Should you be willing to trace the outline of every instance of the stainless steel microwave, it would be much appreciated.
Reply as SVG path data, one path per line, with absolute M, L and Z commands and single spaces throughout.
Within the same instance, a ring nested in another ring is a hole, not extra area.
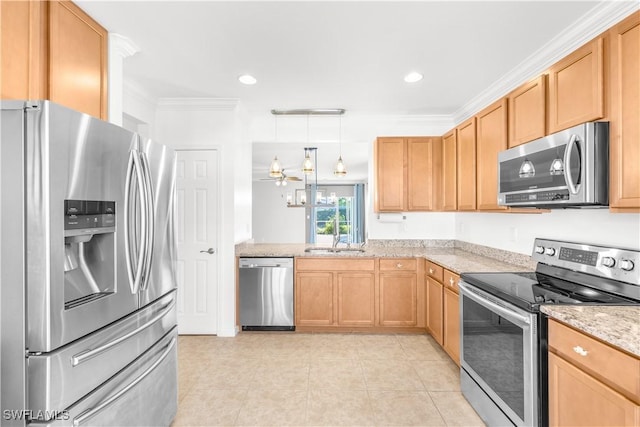
M 498 204 L 506 206 L 548 208 L 589 207 L 608 206 L 609 134 L 609 122 L 588 122 L 498 153 Z

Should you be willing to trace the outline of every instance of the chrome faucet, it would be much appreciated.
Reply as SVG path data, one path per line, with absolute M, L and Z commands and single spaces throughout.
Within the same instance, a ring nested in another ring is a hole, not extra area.
M 336 212 L 334 228 L 333 233 L 333 243 L 331 247 L 336 248 L 340 240 L 339 223 L 339 212 Z

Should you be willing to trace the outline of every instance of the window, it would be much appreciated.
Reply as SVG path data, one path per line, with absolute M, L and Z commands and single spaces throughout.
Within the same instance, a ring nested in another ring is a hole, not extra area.
M 307 243 L 316 243 L 323 246 L 331 246 L 335 243 L 340 244 L 358 244 L 364 242 L 364 184 L 349 185 L 318 186 L 315 198 L 316 204 L 308 211 L 307 232 Z

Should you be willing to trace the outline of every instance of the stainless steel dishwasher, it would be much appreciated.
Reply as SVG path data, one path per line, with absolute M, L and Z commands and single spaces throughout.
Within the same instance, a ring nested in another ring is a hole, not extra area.
M 293 258 L 239 258 L 239 288 L 240 310 L 240 323 L 243 330 L 295 330 L 294 322 L 293 283 L 293 269 L 294 263 Z

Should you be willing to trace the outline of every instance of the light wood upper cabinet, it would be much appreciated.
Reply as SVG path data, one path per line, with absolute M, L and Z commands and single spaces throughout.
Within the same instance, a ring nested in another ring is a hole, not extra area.
M 546 118 L 547 112 L 546 105 L 547 83 L 547 76 L 544 74 L 517 88 L 508 95 L 508 127 L 509 139 L 508 146 L 509 148 L 546 136 Z
M 407 206 L 409 211 L 428 211 L 439 210 L 441 207 L 441 191 L 442 151 L 442 139 L 438 137 L 427 138 L 407 138 Z
M 476 118 L 473 117 L 457 127 L 457 209 L 460 211 L 469 211 L 476 210 Z
M 47 99 L 102 119 L 107 119 L 107 53 L 108 32 L 73 3 L 65 0 L 53 1 L 1 2 L 2 14 L 2 89 L 2 99 Z
M 453 211 L 457 210 L 457 151 L 456 129 L 454 129 L 444 135 L 442 139 L 442 182 L 441 186 L 442 190 L 442 210 L 447 211 Z
M 610 207 L 614 209 L 640 209 L 640 73 L 640 12 L 636 12 L 610 30 L 609 34 L 611 42 L 610 81 L 611 106 L 610 123 Z
M 441 137 L 419 137 L 413 138 L 391 137 L 381 137 L 376 139 L 375 154 L 375 188 L 374 203 L 376 212 L 429 211 L 439 209 L 440 202 L 441 148 Z
M 375 191 L 374 198 L 375 210 L 378 212 L 397 212 L 406 211 L 406 187 L 405 183 L 406 179 L 406 161 L 405 138 L 381 137 L 383 138 L 377 138 L 375 148 Z
M 507 149 L 507 99 L 503 99 L 486 108 L 477 115 L 477 169 L 476 173 L 477 183 L 477 210 L 506 210 L 505 206 L 498 206 L 498 153 Z
M 604 117 L 604 51 L 602 38 L 598 38 L 578 49 L 554 65 L 549 70 L 549 133 L 553 133 L 582 123 L 599 119 Z
M 47 3 L 38 1 L 1 1 L 0 6 L 1 23 L 0 32 L 1 45 L 0 56 L 1 69 L 0 90 L 1 99 L 37 99 L 46 98 L 47 82 L 46 56 L 47 36 Z

